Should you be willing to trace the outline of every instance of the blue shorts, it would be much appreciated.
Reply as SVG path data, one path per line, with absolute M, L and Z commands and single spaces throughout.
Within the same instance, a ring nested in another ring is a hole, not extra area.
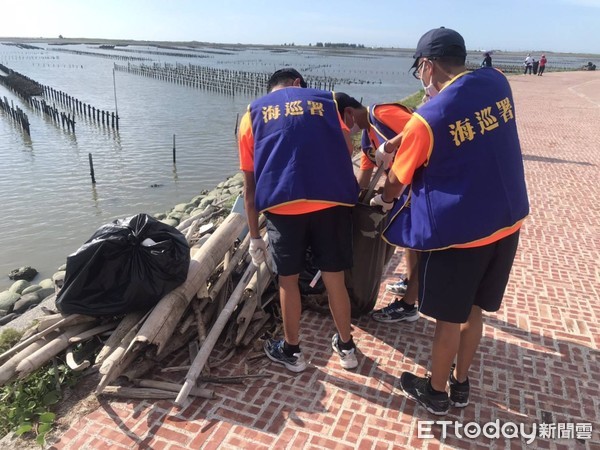
M 352 241 L 352 207 L 336 206 L 322 210 L 305 214 L 293 215 L 282 215 L 266 212 L 269 249 L 275 263 L 276 271 L 279 275 L 286 276 L 298 274 L 304 270 L 306 251 L 310 246 L 312 252 L 314 265 L 323 272 L 337 272 L 346 270 L 351 268 L 353 264 Z
M 494 312 L 500 308 L 519 241 L 519 231 L 490 244 L 479 247 L 467 248 L 453 248 L 422 253 L 419 264 L 419 312 L 438 320 L 456 323 L 466 323 L 473 306 L 478 306 L 487 312 Z

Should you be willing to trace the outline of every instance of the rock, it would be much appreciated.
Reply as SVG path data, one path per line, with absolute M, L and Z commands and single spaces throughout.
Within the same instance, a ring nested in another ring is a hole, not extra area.
M 21 296 L 13 292 L 7 291 L 0 292 L 0 310 L 5 310 L 8 312 L 10 312 L 14 304 Z
M 29 266 L 25 266 L 17 269 L 12 270 L 8 275 L 11 280 L 25 280 L 30 281 L 38 274 L 37 270 Z
M 182 212 L 184 212 L 190 208 L 193 208 L 197 205 L 191 202 L 189 203 L 183 203 L 176 205 L 173 209 L 173 211 Z
M 161 222 L 168 225 L 175 227 L 179 224 L 179 221 L 175 219 L 170 218 L 166 218 L 159 221 Z
M 57 268 L 57 271 L 66 271 L 67 264 L 66 263 Z
M 21 298 L 16 301 L 13 307 L 13 313 L 22 313 L 28 310 L 31 306 L 39 304 L 41 302 L 41 298 L 39 297 L 38 292 L 42 292 L 43 290 L 21 296 Z
M 198 208 L 196 208 L 190 212 L 190 217 L 192 217 L 199 214 L 203 212 L 205 210 Z
M 199 208 L 203 209 L 207 206 L 211 204 L 215 201 L 217 197 L 212 193 L 203 198 L 202 200 L 198 206 Z
M 175 211 L 174 211 L 170 213 L 167 218 L 170 219 L 174 219 L 178 221 L 179 222 L 183 216 L 184 214 L 183 212 Z
M 35 292 L 43 288 L 40 285 L 36 284 L 34 284 L 24 289 L 21 293 L 21 295 L 25 295 L 30 293 Z
M 198 206 L 201 201 L 204 197 L 204 195 L 198 195 L 194 197 L 191 202 L 192 203 L 197 206 Z
M 31 284 L 30 282 L 23 279 L 21 279 L 13 283 L 9 289 L 9 291 L 17 294 L 21 295 L 23 290 L 30 286 Z
M 64 271 L 59 271 L 55 273 L 52 277 L 52 279 L 54 283 L 54 285 L 60 289 L 64 284 L 64 280 L 66 275 L 66 271 L 62 270 Z
M 165 213 L 156 213 L 155 215 L 154 213 L 154 218 L 155 218 L 160 221 L 161 220 L 165 219 L 167 216 L 167 214 Z
M 44 288 L 36 292 L 33 294 L 37 294 L 40 300 L 40 301 L 44 300 L 48 297 L 56 293 L 56 289 L 54 287 Z
M 53 280 L 48 278 L 41 281 L 39 284 L 42 288 L 54 288 L 54 284 Z

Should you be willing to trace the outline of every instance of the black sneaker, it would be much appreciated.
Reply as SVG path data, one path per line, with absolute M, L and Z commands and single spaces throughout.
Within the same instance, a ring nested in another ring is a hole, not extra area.
M 408 397 L 413 399 L 425 407 L 427 411 L 435 415 L 442 416 L 447 414 L 449 409 L 449 399 L 447 393 L 445 392 L 437 394 L 432 393 L 429 382 L 429 377 L 419 377 L 408 372 L 403 372 L 400 378 L 400 385 L 402 389 L 407 395 Z
M 469 392 L 470 390 L 469 379 L 462 383 L 459 383 L 455 378 L 453 374 L 455 368 L 455 364 L 453 364 L 450 373 L 449 377 L 450 399 L 450 403 L 452 406 L 460 408 L 465 407 L 469 404 Z
M 282 339 L 278 340 L 271 338 L 266 340 L 263 346 L 266 355 L 273 361 L 284 365 L 289 370 L 295 372 L 303 372 L 306 368 L 306 363 L 301 352 L 297 353 L 290 357 L 285 354 L 283 350 L 284 340 Z
M 373 312 L 371 316 L 376 322 L 391 323 L 404 321 L 411 322 L 418 320 L 419 316 L 418 309 L 415 305 L 411 309 L 407 309 L 405 304 L 402 299 L 397 299 L 387 306 Z

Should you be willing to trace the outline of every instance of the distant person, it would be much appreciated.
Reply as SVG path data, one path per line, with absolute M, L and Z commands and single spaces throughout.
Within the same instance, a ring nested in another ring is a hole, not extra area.
M 436 415 L 447 415 L 450 406 L 463 407 L 468 406 L 470 389 L 468 374 L 482 336 L 483 311 L 495 312 L 500 308 L 518 245 L 520 227 L 529 211 L 521 149 L 518 136 L 513 97 L 509 82 L 501 72 L 496 70 L 467 71 L 465 67 L 466 49 L 463 37 L 454 30 L 439 28 L 425 33 L 418 42 L 413 67 L 431 99 L 414 112 L 403 131 L 403 137 L 382 193 L 371 201 L 389 212 L 389 222 L 383 236 L 394 245 L 419 251 L 419 312 L 436 319 L 430 359 L 430 376 L 421 377 L 409 372 L 401 373 L 400 385 L 405 394 Z M 411 203 L 394 202 L 409 185 L 411 194 Z
M 399 103 L 386 103 L 374 104 L 368 107 L 363 106 L 359 101 L 343 92 L 336 92 L 335 96 L 339 112 L 345 123 L 351 129 L 359 128 L 362 132 L 361 146 L 362 150 L 360 170 L 357 176 L 360 188 L 367 188 L 370 182 L 374 168 L 383 164 L 386 169 L 390 168 L 395 152 L 386 152 L 386 145 L 389 141 L 398 142 L 398 137 L 412 116 L 412 110 Z M 417 273 L 418 259 L 418 252 L 406 249 L 405 253 L 407 272 L 406 278 L 386 285 L 386 291 L 399 296 L 383 308 L 373 311 L 370 317 L 375 321 L 388 323 L 404 321 L 411 322 L 418 320 L 419 316 L 416 304 L 418 297 L 418 277 Z M 397 144 L 389 144 L 387 148 L 397 148 Z
M 547 65 L 547 60 L 544 54 L 542 54 L 540 59 L 539 62 L 539 66 L 537 75 L 541 77 L 545 69 L 546 63 Z
M 488 52 L 489 53 L 485 53 L 484 58 L 481 64 L 481 67 L 492 67 L 492 59 L 490 53 Z
M 530 54 L 527 54 L 527 55 L 524 61 L 524 75 L 528 73 L 528 71 L 531 76 L 532 72 L 533 64 L 533 59 Z
M 260 265 L 265 259 L 266 244 L 260 236 L 258 219 L 260 212 L 266 216 L 270 252 L 273 258 L 278 276 L 284 339 L 266 339 L 263 349 L 269 358 L 294 372 L 305 371 L 306 365 L 300 345 L 301 296 L 299 286 L 299 275 L 304 269 L 307 247 L 311 248 L 316 266 L 321 270 L 337 332 L 330 342 L 344 369 L 357 368 L 356 348 L 351 335 L 351 309 L 349 295 L 345 285 L 344 271 L 353 267 L 351 210 L 358 199 L 358 185 L 354 175 L 351 157 L 353 148 L 349 139 L 349 131 L 343 123 L 337 110 L 332 92 L 308 88 L 302 76 L 293 68 L 284 68 L 273 73 L 267 84 L 267 94 L 251 103 L 240 124 L 239 144 L 240 166 L 244 176 L 244 201 L 251 240 L 249 251 L 254 265 Z

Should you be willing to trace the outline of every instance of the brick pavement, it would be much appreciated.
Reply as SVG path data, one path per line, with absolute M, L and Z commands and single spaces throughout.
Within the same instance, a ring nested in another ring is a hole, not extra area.
M 444 420 L 483 423 L 496 420 L 524 424 L 528 432 L 533 423 L 591 423 L 593 428 L 592 439 L 547 439 L 537 439 L 529 448 L 600 448 L 600 333 L 598 299 L 600 295 L 600 176 L 600 72 L 577 72 L 511 77 L 531 203 L 531 215 L 523 228 L 521 244 L 501 311 L 487 316 L 480 352 L 471 371 L 472 404 L 463 410 L 453 410 Z M 334 329 L 331 319 L 309 311 L 302 316 L 303 348 L 311 363 L 307 371 L 297 376 L 265 360 L 258 361 L 261 370 L 270 377 L 241 386 L 216 386 L 217 400 L 196 400 L 180 411 L 167 402 L 101 400 L 100 408 L 76 422 L 59 439 L 52 448 L 68 450 L 101 449 L 235 449 L 242 448 L 373 449 L 526 448 L 524 439 L 458 439 L 451 428 L 446 438 L 442 438 L 440 426 L 434 427 L 432 440 L 417 438 L 418 421 L 436 419 L 404 397 L 398 388 L 398 377 L 403 370 L 426 372 L 434 323 L 424 317 L 412 324 L 379 324 L 364 318 L 354 322 L 354 335 L 362 354 L 356 372 L 343 371 L 331 351 L 328 341 Z M 226 375 L 244 373 L 244 360 L 238 356 L 216 370 L 217 374 Z M 404 270 L 400 252 L 396 253 L 386 277 L 394 281 Z M 378 307 L 387 304 L 393 297 L 381 292 Z

